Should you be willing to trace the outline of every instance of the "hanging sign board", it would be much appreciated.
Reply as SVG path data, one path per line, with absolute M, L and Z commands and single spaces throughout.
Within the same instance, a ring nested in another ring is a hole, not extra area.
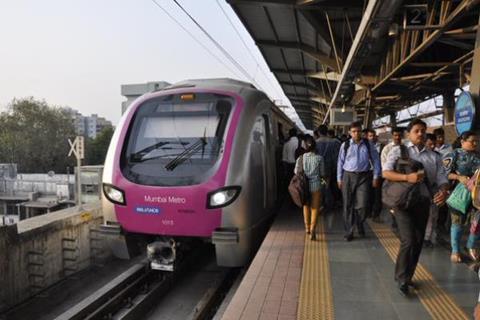
M 403 25 L 405 29 L 412 26 L 417 27 L 424 26 L 427 24 L 427 20 L 428 6 L 425 4 L 418 4 L 414 5 L 404 5 L 404 16 Z
M 458 97 L 455 106 L 455 127 L 458 135 L 460 135 L 464 132 L 473 129 L 473 125 L 475 120 L 475 106 L 473 98 L 469 92 L 463 91 Z

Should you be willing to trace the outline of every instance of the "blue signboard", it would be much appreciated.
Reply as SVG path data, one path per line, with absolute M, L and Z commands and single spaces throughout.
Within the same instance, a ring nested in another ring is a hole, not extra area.
M 161 209 L 157 207 L 149 206 L 139 206 L 135 207 L 135 212 L 141 214 L 149 214 L 156 215 L 161 214 Z
M 459 96 L 456 102 L 455 107 L 455 125 L 458 136 L 459 135 L 466 131 L 473 129 L 473 124 L 475 120 L 475 106 L 473 98 L 469 92 L 463 91 Z

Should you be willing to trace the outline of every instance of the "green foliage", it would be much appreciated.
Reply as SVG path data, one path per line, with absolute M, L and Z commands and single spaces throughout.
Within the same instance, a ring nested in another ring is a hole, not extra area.
M 0 162 L 6 162 L 17 163 L 19 172 L 26 173 L 43 173 L 52 170 L 58 173 L 65 173 L 67 165 L 71 167 L 76 163 L 74 157 L 66 157 L 70 148 L 67 139 L 75 136 L 74 127 L 71 118 L 63 108 L 49 106 L 45 101 L 38 101 L 31 97 L 12 101 L 7 111 L 0 114 Z
M 106 154 L 114 131 L 112 127 L 106 127 L 99 133 L 97 135 L 95 139 L 86 139 L 85 144 L 86 150 L 86 159 L 85 163 L 89 165 L 103 165 L 105 160 Z

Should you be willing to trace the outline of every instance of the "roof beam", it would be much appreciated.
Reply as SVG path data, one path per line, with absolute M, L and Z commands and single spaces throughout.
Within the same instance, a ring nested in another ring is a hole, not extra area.
M 286 85 L 299 87 L 307 89 L 312 91 L 319 92 L 319 89 L 314 86 L 303 83 L 296 82 L 280 81 L 278 82 L 282 85 Z
M 314 96 L 310 95 L 297 95 L 288 99 L 292 100 L 299 99 L 302 101 L 306 100 L 310 100 L 321 104 L 329 104 L 330 101 L 329 98 L 319 95 Z
M 406 65 L 410 63 L 414 59 L 432 45 L 435 41 L 441 37 L 444 32 L 448 31 L 447 29 L 455 22 L 464 14 L 465 14 L 480 2 L 479 0 L 463 0 L 446 19 L 439 29 L 435 30 L 402 61 L 397 65 L 385 76 L 372 88 L 372 92 L 376 90 L 384 84 Z
M 279 41 L 261 40 L 257 40 L 257 45 L 264 47 L 271 47 L 287 49 L 296 49 L 301 51 L 305 54 L 309 56 L 313 59 L 327 66 L 333 70 L 339 72 L 337 69 L 336 60 L 318 51 L 311 47 L 304 44 L 295 42 Z
M 464 41 L 459 41 L 452 39 L 439 39 L 438 42 L 459 48 L 461 49 L 470 51 L 471 50 L 474 48 L 474 45 L 466 42 Z

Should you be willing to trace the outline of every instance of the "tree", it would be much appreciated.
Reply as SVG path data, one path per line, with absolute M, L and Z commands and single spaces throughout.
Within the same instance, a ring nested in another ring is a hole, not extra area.
M 0 114 L 0 162 L 17 163 L 19 172 L 26 173 L 40 173 L 52 170 L 58 173 L 66 173 L 66 167 L 75 165 L 73 157 L 66 157 L 70 148 L 67 139 L 76 136 L 71 118 L 63 108 L 49 106 L 45 101 L 39 101 L 31 97 L 12 101 L 7 111 Z
M 91 165 L 103 165 L 105 161 L 106 154 L 112 137 L 114 132 L 113 127 L 106 127 L 99 133 L 97 135 L 95 139 L 86 139 L 86 159 L 85 163 Z

